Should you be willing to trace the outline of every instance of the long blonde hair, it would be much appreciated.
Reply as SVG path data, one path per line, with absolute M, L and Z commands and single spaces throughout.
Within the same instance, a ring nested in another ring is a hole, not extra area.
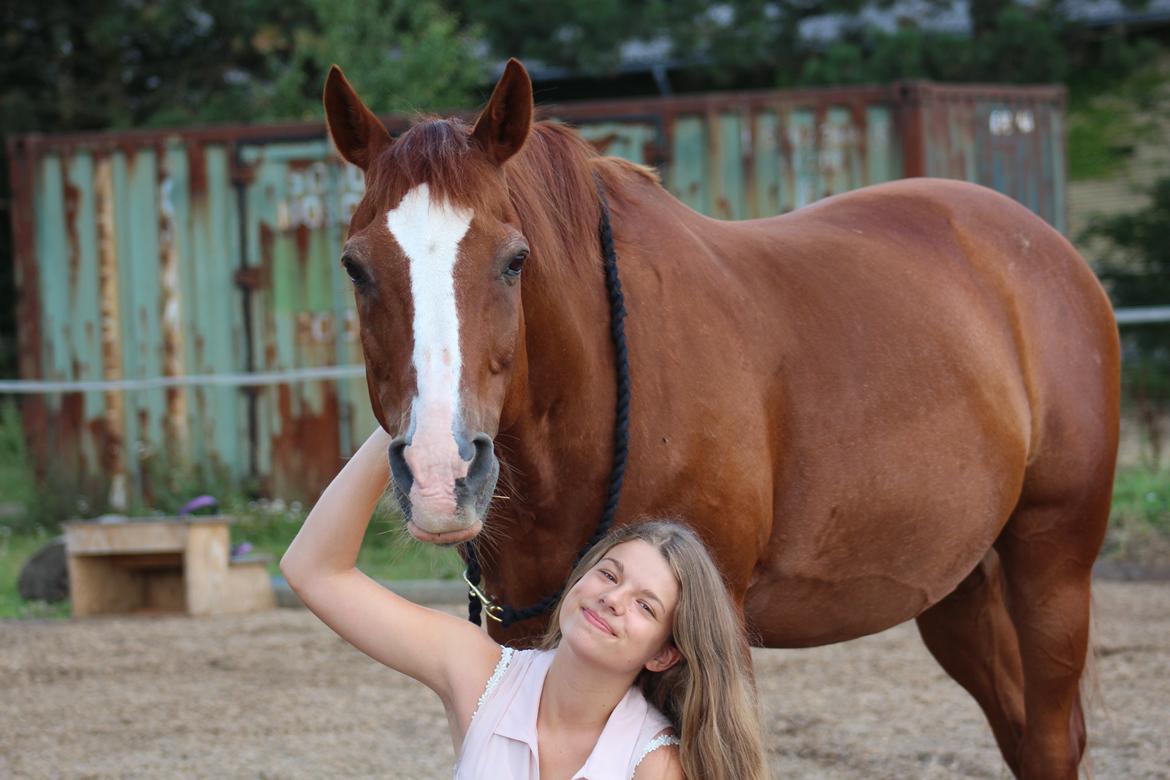
M 750 656 L 745 632 L 719 572 L 703 542 L 692 530 L 676 522 L 656 521 L 618 527 L 594 546 L 575 567 L 566 585 L 566 593 L 616 545 L 640 539 L 657 549 L 671 568 L 681 591 L 673 618 L 672 640 L 682 659 L 666 671 L 655 673 L 643 669 L 636 682 L 649 702 L 659 709 L 671 722 L 680 739 L 680 756 L 684 774 L 692 780 L 762 780 L 767 777 L 758 708 L 749 666 Z M 559 622 L 562 601 L 555 609 L 541 648 L 554 649 L 561 641 Z

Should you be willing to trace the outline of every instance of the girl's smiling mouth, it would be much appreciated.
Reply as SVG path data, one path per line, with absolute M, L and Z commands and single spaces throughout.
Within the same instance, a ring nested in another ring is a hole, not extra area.
M 587 621 L 600 630 L 612 636 L 616 636 L 616 634 L 606 621 L 603 620 L 597 613 L 586 607 L 582 607 L 585 616 Z

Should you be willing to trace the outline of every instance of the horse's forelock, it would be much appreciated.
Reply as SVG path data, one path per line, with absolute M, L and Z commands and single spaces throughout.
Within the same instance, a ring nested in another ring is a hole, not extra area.
M 375 201 L 380 212 L 393 208 L 405 194 L 422 184 L 427 184 L 431 194 L 437 200 L 479 212 L 496 208 L 503 192 L 498 177 L 488 159 L 472 145 L 469 127 L 458 119 L 429 118 L 419 121 L 399 137 L 389 149 L 377 160 L 367 179 L 367 194 Z
M 573 128 L 549 122 L 535 123 L 523 148 L 500 168 L 475 146 L 468 125 L 456 118 L 423 118 L 402 134 L 371 168 L 366 181 L 371 213 L 379 215 L 396 206 L 404 195 L 421 184 L 427 183 L 432 199 L 470 210 L 474 214 L 501 214 L 507 206 L 516 214 L 533 253 L 532 271 L 547 278 L 555 287 L 585 283 L 580 277 L 581 268 L 594 268 L 599 208 L 594 170 L 598 168 L 598 154 Z M 600 169 L 607 183 L 615 177 L 605 175 L 612 164 L 606 161 Z

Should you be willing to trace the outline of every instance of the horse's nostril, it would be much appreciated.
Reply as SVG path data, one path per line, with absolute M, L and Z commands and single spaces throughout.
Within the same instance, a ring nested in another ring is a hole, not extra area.
M 413 482 L 413 477 L 404 455 L 408 443 L 404 436 L 392 440 L 389 446 L 388 455 L 393 484 L 400 498 L 408 498 Z
M 485 434 L 481 433 L 475 436 L 472 441 L 475 450 L 475 454 L 469 466 L 466 481 L 469 486 L 476 487 L 491 473 L 494 447 L 491 437 Z

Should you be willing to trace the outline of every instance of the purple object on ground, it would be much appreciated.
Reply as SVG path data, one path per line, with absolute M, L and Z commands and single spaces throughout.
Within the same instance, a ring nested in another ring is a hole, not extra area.
M 205 509 L 210 508 L 214 509 L 218 507 L 218 501 L 213 497 L 209 495 L 201 495 L 191 500 L 181 507 L 178 514 L 182 516 L 190 515 L 201 509 Z

